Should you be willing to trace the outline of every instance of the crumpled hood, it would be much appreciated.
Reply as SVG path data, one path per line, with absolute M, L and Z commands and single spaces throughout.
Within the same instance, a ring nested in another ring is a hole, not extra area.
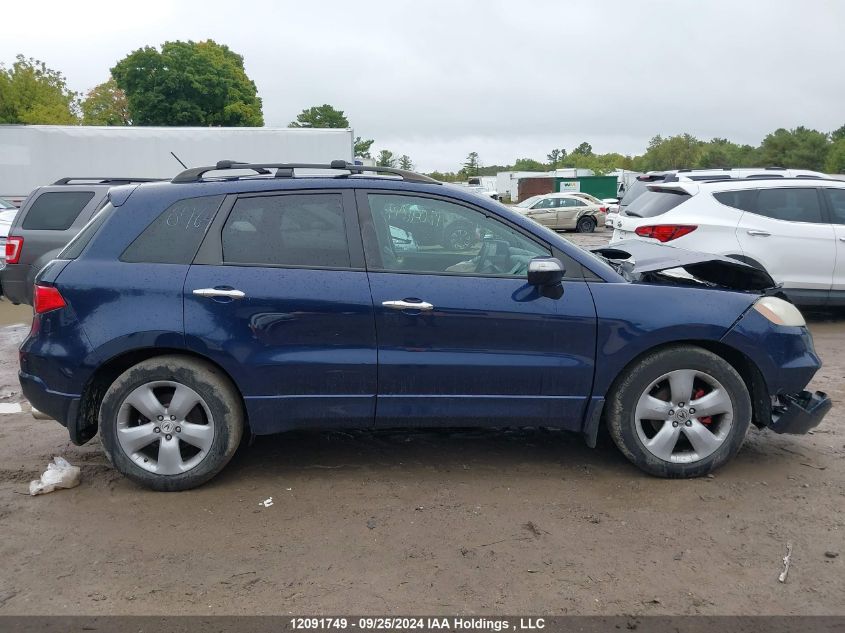
M 592 249 L 595 253 L 620 264 L 624 272 L 634 281 L 656 281 L 661 277 L 655 274 L 675 269 L 682 269 L 691 277 L 701 282 L 734 290 L 749 291 L 764 291 L 778 286 L 767 272 L 734 259 L 722 256 L 676 248 L 671 246 L 637 240 L 625 240 L 609 246 Z M 684 276 L 671 276 L 681 282 Z

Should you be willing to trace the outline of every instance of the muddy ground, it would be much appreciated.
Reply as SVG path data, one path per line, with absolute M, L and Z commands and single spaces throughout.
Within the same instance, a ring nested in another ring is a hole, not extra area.
M 710 478 L 687 481 L 661 481 L 638 472 L 608 442 L 592 451 L 577 436 L 547 431 L 493 432 L 299 433 L 259 439 L 208 485 L 182 494 L 151 493 L 111 471 L 96 440 L 81 448 L 70 444 L 62 427 L 21 414 L 0 414 L 0 614 L 236 614 L 333 613 L 520 614 L 845 614 L 845 383 L 845 319 L 834 313 L 814 314 L 811 328 L 825 365 L 811 386 L 830 392 L 835 408 L 813 435 L 794 437 L 753 430 L 737 459 Z M 29 483 L 56 454 L 83 468 L 80 487 L 36 498 L 25 495 Z M 0 403 L 20 402 L 16 347 L 27 328 L 5 326 L 0 333 Z M 777 580 L 787 543 L 793 544 L 792 565 L 785 585 Z M 2 319 L 14 320 L 7 303 L 0 307 Z M 606 238 L 600 232 L 586 240 L 595 244 Z M 259 505 L 272 496 L 272 507 Z

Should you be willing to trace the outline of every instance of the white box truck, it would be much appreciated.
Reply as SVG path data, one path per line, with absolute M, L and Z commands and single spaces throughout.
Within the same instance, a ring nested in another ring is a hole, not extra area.
M 0 125 L 0 196 L 18 204 L 37 186 L 50 184 L 63 177 L 100 177 L 171 178 L 184 169 L 179 160 L 189 167 L 217 164 L 218 160 L 233 160 L 256 163 L 273 162 L 326 163 L 338 159 L 353 161 L 354 136 L 352 129 L 265 128 L 236 128 L 49 126 Z

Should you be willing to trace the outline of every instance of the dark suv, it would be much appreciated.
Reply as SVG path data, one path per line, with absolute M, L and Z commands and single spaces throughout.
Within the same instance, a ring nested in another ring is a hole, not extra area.
M 124 178 L 62 178 L 51 185 L 38 187 L 27 197 L 10 228 L 5 243 L 6 266 L 0 275 L 0 280 L 4 295 L 15 304 L 32 304 L 32 292 L 34 279 L 39 270 L 57 255 L 105 203 L 110 187 L 131 183 L 148 182 L 152 179 Z
M 169 182 L 113 188 L 108 202 L 35 281 L 33 329 L 20 348 L 21 386 L 34 408 L 66 425 L 73 443 L 85 443 L 99 431 L 105 452 L 119 472 L 157 490 L 181 490 L 206 482 L 225 466 L 245 435 L 276 433 L 296 428 L 456 426 L 545 426 L 577 431 L 593 446 L 602 423 L 627 458 L 649 473 L 673 477 L 701 476 L 729 460 L 738 450 L 750 425 L 799 434 L 817 425 L 831 405 L 826 395 L 803 390 L 820 365 L 800 311 L 776 294 L 768 274 L 734 260 L 642 242 L 616 243 L 599 257 L 498 203 L 401 169 L 359 167 L 338 160 L 330 165 L 247 165 L 229 162 L 188 170 Z M 406 205 L 434 210 L 467 228 L 460 245 L 436 240 L 419 245 L 393 223 Z M 336 176 L 302 177 L 299 168 L 335 170 Z M 254 176 L 235 176 L 233 170 L 254 170 Z

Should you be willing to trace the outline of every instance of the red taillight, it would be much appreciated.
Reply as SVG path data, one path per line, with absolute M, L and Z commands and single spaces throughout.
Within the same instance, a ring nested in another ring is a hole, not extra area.
M 603 213 L 607 213 L 608 211 L 608 207 L 604 206 L 599 208 L 599 211 Z
M 65 301 L 57 288 L 50 286 L 45 286 L 36 284 L 34 290 L 34 300 L 33 305 L 35 314 L 40 314 L 65 307 L 66 305 Z
M 19 261 L 24 240 L 22 237 L 10 236 L 7 239 L 5 249 L 5 258 L 7 264 L 17 264 Z
M 653 238 L 663 243 L 685 236 L 694 231 L 698 227 L 693 225 L 654 225 L 650 226 L 644 226 L 638 227 L 634 232 L 641 237 Z

